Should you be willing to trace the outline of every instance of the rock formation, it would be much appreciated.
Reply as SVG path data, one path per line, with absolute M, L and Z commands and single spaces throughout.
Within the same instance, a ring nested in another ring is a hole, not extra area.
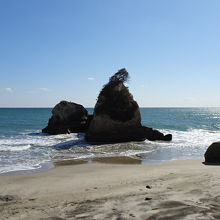
M 52 134 L 62 134 L 74 132 L 85 132 L 88 126 L 88 117 L 91 118 L 91 116 L 88 116 L 87 110 L 81 105 L 75 103 L 64 101 L 62 101 L 54 107 L 52 111 L 52 116 L 49 120 L 47 127 L 41 130 L 43 131 L 41 132 Z
M 208 163 L 220 163 L 220 142 L 215 142 L 211 144 L 206 151 L 204 156 L 205 158 L 205 162 Z
M 145 138 L 151 141 L 160 140 L 167 141 L 171 141 L 172 139 L 172 135 L 170 134 L 165 135 L 157 130 L 155 130 L 149 127 L 143 126 L 142 127 L 142 132 L 144 132 L 144 136 L 147 137 Z
M 141 124 L 141 117 L 138 104 L 133 98 L 127 87 L 123 84 L 128 80 L 129 75 L 126 69 L 121 69 L 114 75 L 110 78 L 108 83 L 104 86 L 99 95 L 97 102 L 95 106 L 93 118 L 86 133 L 85 139 L 89 142 L 114 142 L 137 141 L 142 141 L 147 138 L 150 140 L 172 140 L 172 135 L 165 136 L 158 131 L 150 128 L 144 127 Z
M 143 137 L 138 134 L 138 131 L 141 127 L 141 118 L 139 108 L 137 102 L 133 100 L 132 96 L 129 92 L 127 87 L 125 87 L 123 83 L 128 79 L 128 74 L 125 69 L 121 69 L 121 70 L 111 77 L 108 84 L 106 84 L 100 93 L 94 110 L 93 120 L 91 122 L 88 130 L 86 134 L 86 140 L 90 142 L 117 142 L 137 140 L 141 141 L 145 139 L 143 135 Z
M 146 139 L 153 141 L 157 140 L 172 141 L 172 134 L 165 135 L 158 131 L 148 127 L 141 125 L 141 116 L 138 104 L 133 98 L 127 87 L 123 84 L 129 79 L 128 73 L 125 69 L 121 69 L 109 79 L 109 82 L 104 86 L 99 95 L 94 110 L 94 115 L 88 115 L 87 110 L 81 105 L 72 102 L 62 101 L 53 108 L 52 112 L 52 116 L 49 120 L 47 127 L 42 130 L 42 132 L 53 134 L 75 133 L 80 132 L 86 132 L 85 138 L 89 142 L 102 142 L 104 143 L 134 141 L 142 141 Z

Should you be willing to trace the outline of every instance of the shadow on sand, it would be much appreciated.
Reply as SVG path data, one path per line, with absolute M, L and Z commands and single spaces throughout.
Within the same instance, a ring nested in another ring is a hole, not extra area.
M 210 166 L 220 166 L 220 162 L 202 162 L 202 164 Z

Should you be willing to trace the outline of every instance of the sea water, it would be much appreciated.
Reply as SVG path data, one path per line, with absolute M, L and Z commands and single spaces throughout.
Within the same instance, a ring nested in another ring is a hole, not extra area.
M 141 108 L 142 124 L 157 129 L 166 134 L 170 133 L 174 136 L 172 142 L 156 141 L 150 141 L 122 143 L 118 144 L 90 145 L 84 139 L 84 134 L 80 133 L 65 134 L 59 135 L 49 135 L 41 133 L 41 129 L 47 125 L 48 120 L 51 116 L 51 108 L 0 108 L 0 173 L 4 173 L 16 171 L 34 171 L 41 168 L 46 164 L 51 164 L 55 161 L 74 159 L 84 159 L 88 160 L 97 157 L 122 156 L 137 156 L 142 159 L 142 163 L 158 163 L 164 161 L 182 159 L 191 159 L 202 158 L 208 146 L 213 142 L 220 140 L 220 108 Z M 88 108 L 89 113 L 93 112 L 93 108 Z

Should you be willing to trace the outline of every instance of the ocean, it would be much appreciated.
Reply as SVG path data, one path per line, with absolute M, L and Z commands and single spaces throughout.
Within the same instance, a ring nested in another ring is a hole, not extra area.
M 142 159 L 142 163 L 159 163 L 164 161 L 186 159 L 193 159 L 202 158 L 208 146 L 213 142 L 220 140 L 220 108 L 141 108 L 142 124 L 157 129 L 166 134 L 171 133 L 174 139 L 170 142 L 158 141 L 153 142 L 147 140 L 143 142 L 134 142 L 115 144 L 95 145 L 91 145 L 85 142 L 83 133 L 75 134 L 76 133 L 61 135 L 49 135 L 41 133 L 41 129 L 47 125 L 48 120 L 51 116 L 51 108 L 0 108 L 0 174 L 14 172 L 30 172 L 53 167 L 53 162 L 72 159 L 81 159 L 90 160 L 96 157 L 125 156 L 138 157 Z M 93 112 L 93 108 L 87 108 L 89 113 Z

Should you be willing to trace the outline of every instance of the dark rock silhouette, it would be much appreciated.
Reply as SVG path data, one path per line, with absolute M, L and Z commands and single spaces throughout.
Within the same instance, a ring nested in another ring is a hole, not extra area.
M 134 99 L 132 95 L 124 84 L 129 79 L 129 75 L 126 69 L 121 69 L 110 78 L 108 83 L 104 86 L 99 95 L 94 110 L 94 115 L 88 115 L 87 110 L 81 105 L 72 102 L 62 101 L 53 108 L 52 113 L 52 117 L 49 119 L 48 126 L 42 130 L 43 133 L 56 134 L 86 132 L 85 138 L 89 142 L 100 142 L 104 143 L 134 141 L 142 141 L 146 139 L 153 141 L 157 140 L 172 141 L 172 134 L 165 135 L 157 130 L 141 125 L 141 116 L 138 104 Z
M 142 141 L 146 139 L 153 140 L 164 140 L 169 141 L 172 139 L 172 135 L 164 135 L 158 131 L 141 125 L 141 117 L 138 104 L 133 98 L 127 87 L 123 84 L 129 79 L 129 75 L 126 69 L 121 69 L 114 75 L 110 78 L 108 83 L 104 86 L 99 95 L 97 102 L 95 106 L 93 118 L 86 133 L 85 139 L 89 142 L 115 142 L 138 141 Z
M 211 144 L 206 151 L 204 156 L 205 158 L 205 162 L 208 163 L 220 163 L 220 142 L 215 142 Z
M 139 131 L 141 128 L 141 118 L 139 108 L 137 102 L 133 100 L 133 98 L 128 89 L 123 83 L 128 80 L 128 72 L 124 69 L 122 69 L 119 71 L 109 79 L 109 83 L 104 86 L 99 95 L 94 111 L 93 119 L 90 124 L 88 130 L 86 134 L 86 140 L 90 142 L 119 142 L 137 140 L 145 140 L 144 136 L 139 136 Z
M 155 130 L 149 127 L 143 126 L 142 128 L 146 138 L 147 139 L 151 141 L 160 140 L 167 141 L 171 141 L 172 139 L 172 135 L 170 134 L 165 135 L 157 130 Z
M 81 105 L 75 103 L 64 101 L 62 101 L 54 107 L 52 111 L 52 116 L 49 120 L 47 127 L 46 126 L 43 130 L 42 128 L 42 132 L 52 134 L 62 134 L 76 132 L 85 132 L 85 131 L 88 127 L 88 122 L 91 121 L 91 116 L 88 116 L 87 110 Z

